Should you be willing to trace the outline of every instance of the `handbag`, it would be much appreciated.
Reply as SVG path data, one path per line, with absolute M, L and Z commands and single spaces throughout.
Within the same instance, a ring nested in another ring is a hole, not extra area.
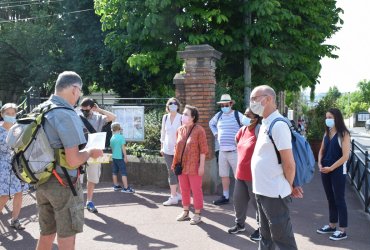
M 195 124 L 191 129 L 188 135 L 187 134 L 187 138 L 183 149 L 182 152 L 180 160 L 180 163 L 175 164 L 174 171 L 175 175 L 181 175 L 182 173 L 182 160 L 183 156 L 186 146 L 188 139 L 192 131 L 195 126 Z

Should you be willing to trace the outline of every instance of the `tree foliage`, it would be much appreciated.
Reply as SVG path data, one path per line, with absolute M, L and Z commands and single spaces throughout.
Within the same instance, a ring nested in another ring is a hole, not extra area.
M 123 0 L 119 1 L 101 0 L 95 0 L 96 13 L 101 16 L 103 30 L 107 32 L 105 42 L 115 52 L 114 68 L 125 69 L 127 64 L 141 75 L 144 79 L 162 84 L 171 81 L 173 77 L 181 68 L 181 63 L 176 56 L 176 51 L 183 50 L 186 45 L 209 44 L 224 54 L 219 64 L 217 73 L 218 79 L 222 86 L 227 89 L 231 85 L 235 94 L 243 93 L 243 84 L 232 85 L 243 81 L 243 67 L 244 55 L 249 58 L 252 65 L 252 85 L 269 84 L 277 90 L 285 90 L 298 91 L 302 87 L 310 87 L 314 89 L 321 68 L 320 59 L 324 57 L 335 57 L 333 51 L 337 48 L 332 45 L 325 44 L 325 40 L 333 35 L 339 28 L 341 9 L 337 8 L 335 0 L 283 0 L 216 0 L 212 1 L 188 0 Z M 251 25 L 246 25 L 245 18 L 248 13 L 251 19 Z M 249 40 L 249 47 L 245 47 L 245 39 Z
M 73 70 L 80 74 L 84 82 L 84 93 L 88 92 L 88 86 L 95 83 L 101 86 L 109 88 L 112 81 L 109 72 L 111 67 L 112 55 L 110 51 L 106 49 L 103 42 L 104 38 L 99 19 L 93 11 L 93 2 L 89 0 L 81 0 L 77 1 L 61 1 L 57 2 L 35 1 L 31 4 L 14 4 L 14 1 L 8 3 L 2 2 L 0 12 L 0 89 L 0 100 L 16 102 L 21 93 L 26 89 L 31 86 L 41 90 L 41 95 L 49 95 L 53 90 L 54 83 L 58 74 L 65 70 Z M 8 95 L 13 88 L 15 95 Z

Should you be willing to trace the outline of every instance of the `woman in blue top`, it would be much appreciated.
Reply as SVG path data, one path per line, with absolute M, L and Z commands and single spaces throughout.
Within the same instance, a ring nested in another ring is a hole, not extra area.
M 347 214 L 347 208 L 345 200 L 346 167 L 346 163 L 349 157 L 350 149 L 350 131 L 346 128 L 341 111 L 335 108 L 330 108 L 326 114 L 326 130 L 318 156 L 318 166 L 321 173 L 322 181 L 329 206 L 329 224 L 317 230 L 317 233 L 324 234 L 331 233 L 330 240 L 341 240 L 347 238 L 346 230 L 348 221 Z M 336 229 L 336 224 L 339 219 L 339 230 Z

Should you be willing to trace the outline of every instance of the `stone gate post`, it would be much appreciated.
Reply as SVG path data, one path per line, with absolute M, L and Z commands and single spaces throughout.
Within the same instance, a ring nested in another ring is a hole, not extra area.
M 210 130 L 208 125 L 209 121 L 215 114 L 215 90 L 216 80 L 215 76 L 216 64 L 216 60 L 221 59 L 221 53 L 219 52 L 209 45 L 195 45 L 191 46 L 187 46 L 184 51 L 178 51 L 179 57 L 184 60 L 184 68 L 185 72 L 176 74 L 173 80 L 176 87 L 176 96 L 184 105 L 187 104 L 197 107 L 200 113 L 199 123 L 206 130 L 209 152 L 206 157 L 205 170 L 205 174 L 203 178 L 203 191 L 206 193 L 214 193 L 216 189 L 217 175 L 217 165 L 214 150 L 214 137 Z

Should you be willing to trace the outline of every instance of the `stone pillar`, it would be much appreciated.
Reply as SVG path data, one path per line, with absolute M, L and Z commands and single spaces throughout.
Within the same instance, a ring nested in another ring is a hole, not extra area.
M 184 67 L 185 73 L 176 74 L 173 81 L 176 86 L 176 97 L 181 101 L 183 105 L 187 104 L 197 107 L 200 113 L 198 124 L 204 127 L 207 137 L 209 152 L 206 157 L 205 170 L 205 174 L 203 178 L 203 189 L 205 193 L 212 193 L 216 191 L 217 171 L 217 165 L 214 152 L 214 137 L 210 130 L 208 125 L 209 121 L 215 114 L 215 90 L 216 80 L 215 76 L 216 64 L 216 60 L 221 59 L 221 53 L 219 52 L 209 45 L 195 45 L 193 46 L 187 46 L 184 51 L 179 51 L 178 54 L 180 58 L 184 60 Z

